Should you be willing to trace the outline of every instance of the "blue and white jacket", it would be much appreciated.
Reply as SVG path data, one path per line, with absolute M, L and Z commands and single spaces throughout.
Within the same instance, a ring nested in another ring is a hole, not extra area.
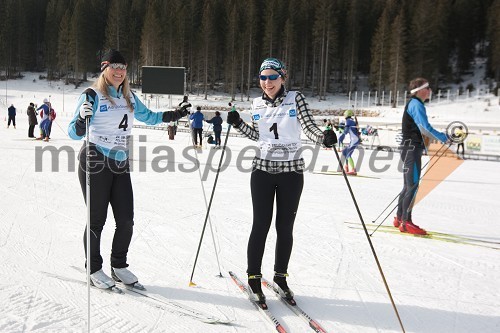
M 81 105 L 87 100 L 93 105 L 93 114 L 90 119 L 89 128 L 89 141 L 96 146 L 97 150 L 105 156 L 118 161 L 123 161 L 128 158 L 130 141 L 134 118 L 149 125 L 154 125 L 162 122 L 163 112 L 154 112 L 147 108 L 138 98 L 135 94 L 131 93 L 130 100 L 133 110 L 130 109 L 123 95 L 121 85 L 117 91 L 113 86 L 108 86 L 108 92 L 114 103 L 109 100 L 102 94 L 98 91 L 92 88 L 87 89 L 79 98 L 76 107 L 75 114 L 68 127 L 68 133 L 70 137 L 75 140 L 80 140 L 86 135 L 85 122 L 79 115 Z

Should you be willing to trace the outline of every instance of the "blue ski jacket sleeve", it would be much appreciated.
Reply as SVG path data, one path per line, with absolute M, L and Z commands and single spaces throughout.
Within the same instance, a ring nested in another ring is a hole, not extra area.
M 447 137 L 445 133 L 438 131 L 431 126 L 428 120 L 425 107 L 423 104 L 416 100 L 411 100 L 408 106 L 407 112 L 411 116 L 421 132 L 423 134 L 427 136 L 432 137 L 444 143 L 447 141 Z

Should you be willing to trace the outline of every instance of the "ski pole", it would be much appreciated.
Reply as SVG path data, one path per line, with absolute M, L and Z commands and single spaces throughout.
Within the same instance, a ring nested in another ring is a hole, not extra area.
M 394 202 L 399 196 L 399 192 L 395 197 L 381 212 L 373 221 L 372 219 L 372 223 L 375 223 L 382 215 Z M 424 170 L 426 166 L 430 163 L 431 159 L 428 160 L 426 164 L 422 167 L 420 171 Z M 437 155 L 441 149 L 446 145 L 444 143 L 438 150 L 435 155 Z
M 420 182 L 423 178 L 432 168 L 444 154 L 446 151 L 445 149 L 437 158 L 435 161 L 426 171 L 419 179 L 402 198 L 398 201 L 398 205 L 394 206 L 392 209 L 377 226 L 374 230 L 370 235 L 371 237 L 385 221 L 394 211 L 405 197 L 410 193 L 411 193 L 414 188 L 418 186 Z M 447 144 L 443 144 L 439 150 L 438 150 L 434 156 L 436 156 L 441 149 L 441 148 L 445 146 Z M 426 165 L 432 160 L 432 156 L 423 168 L 422 166 L 421 170 L 423 170 Z M 452 145 L 451 141 L 450 144 L 446 147 L 448 148 Z M 393 201 L 393 203 L 395 199 L 399 197 L 399 193 Z
M 219 258 L 214 234 L 212 226 L 212 222 L 210 217 L 209 215 L 208 220 L 209 224 L 213 243 L 219 270 L 219 277 L 223 277 L 221 270 Z M 196 160 L 198 164 L 198 168 L 199 174 L 202 190 L 203 195 L 206 208 L 208 211 L 208 204 L 205 189 L 202 178 L 201 169 L 201 165 L 198 158 L 198 154 L 196 150 L 195 148 L 195 150 Z
M 194 272 L 195 270 L 199 254 L 203 238 L 207 223 L 215 191 L 220 171 L 222 163 L 225 153 L 228 139 L 231 127 L 229 124 L 221 156 L 215 178 L 214 183 L 211 194 L 204 223 L 202 230 L 194 263 L 190 279 L 189 286 L 194 286 L 196 285 L 193 281 Z
M 341 168 L 344 179 L 347 186 L 356 209 L 358 215 L 362 225 L 373 255 L 382 278 L 385 287 L 398 320 L 400 325 L 403 332 L 404 333 L 405 331 L 402 321 L 393 298 L 388 284 L 384 274 L 380 263 L 374 247 L 371 240 L 366 226 L 356 199 L 343 166 L 339 155 L 336 149 L 333 149 L 334 152 Z
M 86 241 L 86 250 L 87 257 L 86 263 L 87 285 L 87 297 L 88 295 L 87 304 L 88 307 L 87 312 L 88 317 L 87 320 L 87 324 L 88 332 L 90 333 L 91 329 L 90 317 L 91 315 L 90 292 L 90 274 L 91 268 L 90 261 L 91 263 L 90 254 L 90 222 L 91 216 L 90 193 L 90 149 L 89 132 L 89 128 L 90 118 L 87 116 L 85 120 L 86 124 L 86 182 L 86 204 L 87 208 Z M 88 93 L 86 98 L 88 102 Z

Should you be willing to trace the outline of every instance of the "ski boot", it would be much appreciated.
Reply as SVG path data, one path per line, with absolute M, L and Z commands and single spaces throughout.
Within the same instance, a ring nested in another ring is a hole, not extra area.
M 397 228 L 399 228 L 402 222 L 402 220 L 396 216 L 395 215 L 393 222 L 393 226 Z
M 248 284 L 250 288 L 250 292 L 249 299 L 257 303 L 261 308 L 266 309 L 267 309 L 266 298 L 266 297 L 262 290 L 261 283 L 262 274 L 257 274 L 253 275 L 249 274 L 248 277 Z
M 294 300 L 294 294 L 288 286 L 287 283 L 286 279 L 289 275 L 286 273 L 281 273 L 275 272 L 275 274 L 273 280 L 279 292 L 280 296 L 284 298 L 289 303 L 292 305 L 296 304 Z
M 144 286 L 138 282 L 138 278 L 129 270 L 126 268 L 116 268 L 112 267 L 111 270 L 112 277 L 115 281 L 123 283 L 128 289 L 132 289 L 145 290 Z
M 419 235 L 427 235 L 427 233 L 425 230 L 414 224 L 410 221 L 403 221 L 399 227 L 399 230 L 402 232 Z
M 90 275 L 90 283 L 95 287 L 101 289 L 111 289 L 115 287 L 115 282 L 109 276 L 104 273 L 102 269 L 100 269 L 100 270 Z

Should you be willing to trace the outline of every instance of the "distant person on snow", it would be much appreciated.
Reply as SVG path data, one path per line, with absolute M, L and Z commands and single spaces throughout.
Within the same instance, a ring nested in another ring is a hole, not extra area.
M 50 136 L 51 124 L 51 123 L 54 117 L 55 118 L 53 110 L 50 101 L 46 98 L 44 98 L 43 103 L 37 110 L 38 111 L 41 118 L 40 127 L 39 125 L 40 131 L 40 137 L 36 140 L 40 140 L 49 141 Z M 51 116 L 51 112 L 52 110 L 52 114 Z
M 356 175 L 357 173 L 352 155 L 355 149 L 356 149 L 360 142 L 358 127 L 358 125 L 356 121 L 352 119 L 354 116 L 354 112 L 351 110 L 347 110 L 344 112 L 345 122 L 344 129 L 338 140 L 340 147 L 343 143 L 343 141 L 348 133 L 350 140 L 349 145 L 342 150 L 342 154 L 345 158 L 344 170 L 346 174 L 351 175 Z
M 107 289 L 115 286 L 114 280 L 141 288 L 137 278 L 128 268 L 127 255 L 133 232 L 134 218 L 134 206 L 129 164 L 129 149 L 134 118 L 151 126 L 163 122 L 169 123 L 187 115 L 190 104 L 185 102 L 176 111 L 154 112 L 147 108 L 130 89 L 127 73 L 127 63 L 124 57 L 119 51 L 111 50 L 104 55 L 101 64 L 101 74 L 93 86 L 85 90 L 78 100 L 75 114 L 68 127 L 69 136 L 76 140 L 82 139 L 85 135 L 89 135 L 90 177 L 90 227 L 91 231 L 90 242 L 90 259 L 87 255 L 87 262 L 90 266 L 90 277 L 92 284 L 98 288 Z M 102 269 L 103 260 L 100 251 L 101 233 L 106 220 L 109 205 L 111 205 L 116 224 L 111 252 L 111 279 Z M 84 198 L 86 198 L 86 145 L 84 144 L 79 155 L 80 165 L 78 175 Z M 86 133 L 86 118 L 89 118 L 89 133 Z M 84 248 L 86 249 L 86 230 L 84 236 Z
M 11 121 L 13 125 L 15 129 L 16 128 L 16 124 L 15 120 L 16 114 L 16 109 L 12 103 L 11 105 L 8 109 L 8 123 L 7 128 L 9 128 L 11 123 Z
M 219 150 L 221 143 L 221 139 L 222 125 L 223 121 L 218 110 L 217 112 L 216 110 L 215 115 L 212 119 L 208 120 L 206 120 L 206 122 L 212 124 L 215 137 L 215 148 Z
M 428 80 L 421 78 L 416 78 L 410 82 L 409 86 L 411 97 L 404 110 L 402 121 L 402 132 L 401 159 L 403 163 L 404 176 L 404 185 L 399 197 L 397 213 L 392 224 L 402 232 L 424 235 L 427 234 L 425 230 L 414 224 L 412 220 L 412 212 L 413 204 L 417 194 L 421 171 L 421 160 L 423 152 L 426 148 L 423 136 L 431 137 L 443 143 L 448 141 L 447 135 L 434 129 L 428 121 L 424 101 L 428 100 L 431 93 L 431 89 Z
M 196 112 L 190 115 L 189 119 L 192 120 L 193 139 L 194 143 L 195 146 L 201 148 L 202 146 L 202 142 L 203 124 L 204 116 L 201 112 L 201 108 L 199 105 Z M 200 143 L 198 146 L 198 139 L 199 138 Z
M 37 117 L 37 112 L 36 112 L 34 103 L 30 103 L 30 104 L 27 109 L 28 120 L 29 122 L 28 137 L 31 138 L 35 138 L 34 133 L 34 129 L 37 124 L 38 124 Z
M 260 86 L 263 91 L 262 96 L 254 99 L 251 107 L 252 123 L 248 124 L 243 121 L 237 111 L 228 112 L 227 122 L 248 138 L 257 142 L 259 149 L 253 161 L 253 167 L 250 182 L 253 210 L 253 223 L 247 249 L 247 275 L 252 299 L 263 305 L 265 304 L 265 297 L 261 288 L 262 273 L 261 268 L 267 235 L 273 218 L 273 207 L 276 199 L 276 228 L 277 234 L 273 281 L 277 284 L 283 296 L 292 301 L 293 293 L 287 286 L 288 266 L 292 250 L 293 238 L 293 227 L 303 187 L 305 163 L 301 155 L 301 131 L 314 142 L 331 147 L 336 143 L 337 139 L 333 130 L 326 134 L 317 126 L 302 93 L 297 91 L 289 91 L 285 89 L 286 72 L 285 65 L 275 57 L 263 60 L 259 72 Z

